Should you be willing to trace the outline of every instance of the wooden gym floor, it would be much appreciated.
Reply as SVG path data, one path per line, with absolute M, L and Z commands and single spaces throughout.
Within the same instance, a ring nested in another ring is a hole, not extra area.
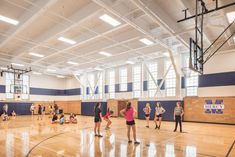
M 235 138 L 235 125 L 229 125 L 206 124 L 196 123 L 183 123 L 183 129 L 184 133 L 173 132 L 174 126 L 174 122 L 163 122 L 162 127 L 160 131 L 154 129 L 154 124 L 152 121 L 151 124 L 150 129 L 145 128 L 145 121 L 141 120 L 136 120 L 137 126 L 137 136 L 141 144 L 137 146 L 127 143 L 125 122 L 123 118 L 112 118 L 113 123 L 110 130 L 104 130 L 105 122 L 103 122 L 102 127 L 103 138 L 94 137 L 93 132 L 93 117 L 78 116 L 78 124 L 66 124 L 62 125 L 56 124 L 50 124 L 50 120 L 47 115 L 43 120 L 38 121 L 36 115 L 33 119 L 31 116 L 19 116 L 6 122 L 0 122 L 0 156 L 3 157 L 23 156 L 38 157 L 71 156 L 83 157 L 90 156 L 108 156 L 112 157 L 116 156 L 120 157 L 131 156 L 140 156 L 145 157 L 149 156 L 172 157 L 223 157 L 227 154 Z M 231 157 L 235 157 L 235 148 L 232 148 L 230 155 Z

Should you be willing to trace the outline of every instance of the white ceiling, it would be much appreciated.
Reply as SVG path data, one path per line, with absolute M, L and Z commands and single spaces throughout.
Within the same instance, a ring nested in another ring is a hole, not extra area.
M 194 21 L 190 20 L 180 23 L 175 22 L 184 17 L 182 10 L 186 8 L 190 8 L 189 12 L 194 13 L 194 0 L 179 0 L 175 1 L 169 0 L 0 0 L 0 14 L 7 17 L 20 21 L 19 25 L 16 26 L 0 21 L 0 66 L 5 67 L 13 62 L 23 64 L 27 67 L 31 67 L 35 71 L 47 73 L 46 69 L 56 69 L 55 74 L 66 75 L 70 75 L 75 71 L 85 71 L 97 67 L 108 68 L 124 64 L 126 60 L 138 61 L 141 57 L 146 60 L 165 56 L 162 53 L 169 51 L 174 55 L 181 53 L 188 53 L 188 43 L 189 37 L 194 37 Z M 205 39 L 204 43 L 206 47 L 215 40 L 218 35 L 224 30 L 229 23 L 226 17 L 226 13 L 235 10 L 235 6 L 206 15 L 205 24 Z M 121 25 L 114 27 L 106 23 L 99 18 L 102 14 L 106 14 L 121 22 Z M 76 44 L 72 45 L 56 40 L 61 36 L 74 40 Z M 145 38 L 154 41 L 154 44 L 147 46 L 138 40 Z M 234 49 L 234 41 L 230 40 L 223 50 Z M 45 56 L 40 58 L 29 55 L 29 52 L 39 53 Z M 99 54 L 101 50 L 112 54 L 111 58 Z M 219 5 L 229 4 L 235 0 L 222 0 Z M 213 8 L 213 4 L 212 0 L 206 0 L 207 6 Z M 71 61 L 78 63 L 78 65 L 71 65 L 66 62 Z

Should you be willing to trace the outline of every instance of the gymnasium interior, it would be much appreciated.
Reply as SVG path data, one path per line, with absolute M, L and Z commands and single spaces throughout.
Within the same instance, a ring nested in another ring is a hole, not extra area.
M 130 157 L 235 157 L 235 0 L 230 0 L 0 0 L 0 153 L 0 157 Z M 125 109 L 128 101 L 136 111 L 135 120 L 137 139 L 141 144 L 128 143 L 126 121 L 119 111 Z M 113 113 L 110 118 L 112 122 L 109 129 L 105 129 L 106 121 L 102 119 L 101 126 L 102 138 L 94 136 L 94 108 L 99 101 L 103 117 L 110 109 Z M 76 123 L 53 124 L 51 118 L 51 108 L 56 104 L 59 109 L 58 117 L 63 114 L 66 120 L 73 113 L 78 118 Z M 182 131 L 175 131 L 174 113 L 177 102 L 181 104 L 184 112 L 182 116 Z M 158 102 L 166 110 L 162 115 L 161 129 L 155 129 L 155 107 Z M 146 104 L 150 104 L 151 111 L 150 115 L 149 128 L 146 127 L 146 116 L 144 110 Z M 39 105 L 46 108 L 40 120 Z M 32 103 L 35 108 L 32 113 Z

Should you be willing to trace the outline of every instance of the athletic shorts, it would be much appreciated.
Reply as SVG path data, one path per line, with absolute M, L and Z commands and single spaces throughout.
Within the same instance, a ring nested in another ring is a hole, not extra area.
M 126 125 L 132 126 L 130 125 L 135 125 L 135 121 L 134 120 L 132 121 L 126 121 Z
M 162 114 L 160 114 L 155 116 L 158 118 L 162 117 Z
M 95 117 L 94 120 L 95 123 L 100 122 L 101 122 L 101 118 Z
M 145 114 L 145 117 L 150 117 L 150 114 Z

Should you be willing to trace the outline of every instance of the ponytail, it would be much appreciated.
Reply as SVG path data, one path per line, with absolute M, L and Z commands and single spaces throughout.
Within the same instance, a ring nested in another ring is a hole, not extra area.
M 126 108 L 126 112 L 131 108 L 131 104 L 132 103 L 128 102 Z
M 100 103 L 101 102 L 97 102 L 95 106 L 94 111 L 99 107 Z

